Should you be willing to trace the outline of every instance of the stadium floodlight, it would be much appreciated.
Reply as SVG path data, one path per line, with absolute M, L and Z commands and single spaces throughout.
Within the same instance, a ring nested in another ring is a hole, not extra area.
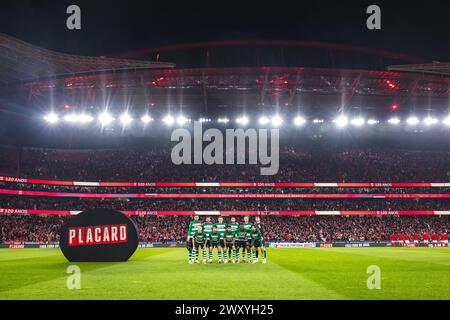
M 294 119 L 294 125 L 298 127 L 301 126 L 306 123 L 306 121 L 303 117 L 299 116 L 296 116 Z
M 166 115 L 168 116 L 164 117 L 162 121 L 167 125 L 170 126 L 174 124 L 175 120 L 171 115 Z
M 359 118 L 353 118 L 350 122 L 352 125 L 357 126 L 359 127 L 364 125 L 365 121 L 363 118 L 357 117 Z
M 207 118 L 200 118 L 199 121 L 200 122 L 202 123 L 211 122 L 211 119 Z
M 128 125 L 133 121 L 133 118 L 127 113 L 125 113 L 121 115 L 120 120 L 123 126 L 127 126 Z
M 343 116 L 339 116 L 341 117 L 336 118 L 333 122 L 339 127 L 343 128 L 344 127 L 348 124 L 348 120 L 347 117 Z
M 313 122 L 315 124 L 319 124 L 324 123 L 324 120 L 322 119 L 313 119 L 312 123 Z M 305 120 L 304 122 L 306 122 Z
M 188 119 L 182 115 L 180 115 L 179 117 L 178 115 L 176 122 L 177 120 L 177 124 L 181 126 L 185 124 L 190 120 Z
M 265 125 L 269 123 L 270 122 L 269 118 L 265 117 L 267 116 L 262 116 L 261 118 L 260 116 L 259 122 L 261 125 Z
M 147 115 L 145 115 L 141 117 L 141 121 L 145 124 L 147 124 L 153 120 L 150 116 L 146 114 Z
M 72 114 L 64 116 L 64 121 L 70 123 L 74 123 L 78 122 L 78 116 L 74 114 Z
M 409 117 L 406 121 L 408 125 L 412 125 L 412 126 L 416 125 L 420 122 L 418 118 L 414 117 Z
M 370 125 L 380 124 L 379 123 L 380 121 L 375 119 L 370 119 L 366 122 Z
M 272 117 L 271 122 L 272 122 L 272 126 L 277 127 L 281 126 L 282 122 L 283 124 L 283 119 L 278 115 L 276 115 Z
M 109 114 L 107 112 L 103 112 L 105 113 L 100 114 L 98 118 L 99 121 L 102 126 L 103 126 L 107 125 L 113 121 L 114 121 L 114 117 L 113 117 Z
M 244 116 L 237 118 L 236 121 L 238 124 L 246 126 L 244 125 L 247 125 L 249 123 L 249 119 L 245 116 Z
M 219 118 L 218 121 L 220 123 L 224 123 L 225 124 L 229 122 L 230 120 L 227 118 Z
M 43 118 L 49 123 L 53 124 L 58 122 L 59 120 L 59 118 L 57 114 L 53 113 L 50 113 Z
M 437 119 L 433 117 L 428 117 L 424 119 L 424 124 L 428 126 L 437 124 L 439 122 L 438 119 Z
M 443 120 L 443 124 L 447 126 L 450 126 L 450 116 L 448 117 Z
M 94 119 L 91 115 L 87 114 L 80 114 L 78 117 L 78 122 L 82 124 L 84 124 L 92 122 Z
M 388 124 L 389 123 L 393 125 L 396 125 L 400 123 L 401 121 L 400 119 L 396 118 L 392 118 L 388 120 Z

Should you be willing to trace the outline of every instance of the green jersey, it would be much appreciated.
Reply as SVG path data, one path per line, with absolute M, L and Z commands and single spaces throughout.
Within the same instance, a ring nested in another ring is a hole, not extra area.
M 200 233 L 197 231 L 195 231 L 193 237 L 196 244 L 199 245 L 203 246 L 206 242 L 209 236 L 203 232 L 201 233 Z
M 232 231 L 235 232 L 239 229 L 239 224 L 235 223 L 231 223 L 227 225 L 228 226 L 226 227 L 231 226 Z
M 241 242 L 245 242 L 249 240 L 250 238 L 250 233 L 246 230 L 238 229 L 235 234 L 236 240 L 237 241 Z
M 215 232 L 216 233 L 212 232 L 209 235 L 209 240 L 211 244 L 219 244 L 220 242 L 223 238 L 223 233 Z
M 224 242 L 228 245 L 232 245 L 235 238 L 235 234 L 232 230 L 231 232 L 226 231 L 223 236 L 224 240 Z
M 213 224 L 217 227 L 217 231 L 220 233 L 224 233 L 226 228 L 226 224 L 224 223 L 215 223 L 217 224 Z
M 253 223 L 249 222 L 247 223 L 242 224 L 244 225 L 244 229 L 248 232 L 251 232 L 251 229 L 253 225 Z
M 211 223 L 209 223 L 205 222 L 204 224 L 203 222 L 203 226 L 202 224 L 204 232 L 209 235 L 212 231 L 213 224 Z
M 255 231 L 251 231 L 250 234 L 251 244 L 253 245 L 257 244 L 260 245 L 262 243 L 263 239 L 261 231 L 257 230 Z
M 190 222 L 188 230 L 188 236 L 192 237 L 193 235 L 194 237 L 194 232 L 196 232 L 198 227 L 203 225 L 201 221 L 196 221 L 194 220 Z

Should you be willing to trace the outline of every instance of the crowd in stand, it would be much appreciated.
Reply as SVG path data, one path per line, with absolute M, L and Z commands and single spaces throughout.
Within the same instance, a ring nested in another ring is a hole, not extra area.
M 166 181 L 187 182 L 194 181 L 227 182 L 431 182 L 446 182 L 450 180 L 449 152 L 433 152 L 368 148 L 364 149 L 341 148 L 303 149 L 291 147 L 285 147 L 280 150 L 280 171 L 274 176 L 260 176 L 259 165 L 207 166 L 185 165 L 175 166 L 170 159 L 170 149 L 70 151 L 35 149 L 19 149 L 4 156 L 0 147 L 0 174 L 21 177 L 78 181 L 108 181 L 153 182 Z M 0 196 L 0 208 L 55 210 L 81 210 L 106 207 L 121 210 L 157 211 L 200 210 L 208 211 L 215 210 L 281 211 L 298 210 L 369 210 L 386 211 L 409 210 L 449 210 L 450 199 L 237 199 L 89 199 L 15 196 Z M 446 234 L 449 229 L 449 216 L 394 216 L 374 217 L 370 216 L 334 217 L 301 216 L 297 217 L 284 216 L 280 217 L 265 217 L 265 238 L 269 241 L 388 240 L 394 234 Z M 186 188 L 114 187 L 110 188 L 36 185 L 30 184 L 0 183 L 1 189 L 40 190 L 59 192 L 126 193 L 448 193 L 449 188 L 239 188 Z M 59 228 L 66 218 L 54 216 L 2 215 L 0 219 L 0 242 L 51 242 L 58 241 Z M 184 241 L 189 217 L 175 216 L 164 217 L 140 216 L 134 217 L 139 227 L 141 241 Z
M 307 194 L 340 194 L 345 193 L 362 194 L 402 194 L 415 193 L 422 194 L 431 193 L 435 194 L 442 193 L 446 194 L 450 192 L 450 187 L 354 187 L 137 187 L 133 187 L 83 186 L 54 185 L 8 182 L 0 181 L 0 189 L 25 190 L 36 191 L 59 192 L 84 193 L 125 194 L 154 193 L 189 193 L 238 194 L 292 194 L 296 193 Z
M 422 238 L 425 234 L 432 238 L 436 234 L 439 239 L 450 231 L 450 220 L 448 216 L 347 216 L 321 216 L 267 216 L 262 218 L 264 229 L 264 241 L 282 241 L 295 242 L 314 241 L 327 242 L 340 240 L 347 241 L 357 241 L 364 240 L 373 241 L 390 240 L 392 235 L 407 235 L 411 238 L 415 234 Z M 57 242 L 59 238 L 59 230 L 66 217 L 49 216 L 4 215 L 0 220 L 0 243 L 25 242 L 39 242 L 44 243 Z M 151 216 L 133 216 L 138 226 L 141 241 L 158 242 L 181 242 L 186 240 L 188 224 L 192 217 L 188 216 L 167 216 L 163 217 Z
M 210 181 L 239 181 L 262 182 L 291 181 L 326 182 L 437 182 L 446 181 L 450 179 L 449 152 L 364 148 L 339 148 L 331 146 L 318 148 L 311 147 L 281 147 L 280 152 L 280 171 L 274 176 L 260 176 L 260 165 L 174 165 L 171 160 L 171 148 L 108 150 L 62 151 L 58 150 L 28 148 L 17 150 L 17 156 L 13 164 L 5 154 L 4 162 L 0 162 L 0 173 L 24 177 L 78 181 Z

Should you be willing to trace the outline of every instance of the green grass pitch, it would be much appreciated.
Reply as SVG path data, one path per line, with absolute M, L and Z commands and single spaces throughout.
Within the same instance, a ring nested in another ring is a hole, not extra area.
M 139 249 L 128 262 L 114 263 L 73 263 L 81 267 L 81 290 L 68 290 L 66 284 L 67 278 L 66 269 L 71 263 L 67 262 L 58 249 L 0 249 L 0 299 L 450 299 L 450 250 L 445 248 L 317 248 L 315 249 L 268 249 L 268 264 L 234 264 L 220 265 L 216 262 L 211 265 L 187 264 L 187 249 Z M 368 276 L 367 267 L 371 265 L 378 265 L 381 271 L 381 289 L 368 290 L 366 283 Z

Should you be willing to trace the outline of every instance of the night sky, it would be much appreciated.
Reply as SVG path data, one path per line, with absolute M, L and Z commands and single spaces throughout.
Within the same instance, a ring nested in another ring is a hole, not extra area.
M 36 45 L 62 52 L 87 55 L 111 55 L 164 45 L 178 43 L 230 39 L 280 39 L 325 41 L 357 45 L 394 51 L 440 61 L 450 61 L 450 9 L 449 1 L 342 1 L 273 1 L 265 3 L 261 1 L 210 1 L 206 2 L 194 1 L 138 1 L 134 0 L 120 1 L 73 0 L 41 1 L 36 0 L 30 1 L 0 1 L 0 31 Z M 65 24 L 67 18 L 66 9 L 69 4 L 78 4 L 82 11 L 82 31 L 70 31 L 66 29 Z M 371 4 L 378 4 L 382 11 L 382 30 L 371 31 L 366 28 L 366 7 Z

